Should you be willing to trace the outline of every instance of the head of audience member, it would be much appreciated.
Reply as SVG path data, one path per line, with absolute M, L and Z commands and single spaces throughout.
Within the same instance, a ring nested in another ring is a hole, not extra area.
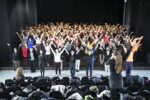
M 88 90 L 95 92 L 97 94 L 99 94 L 99 88 L 98 90 L 97 86 L 92 86 L 88 88 L 90 89 Z
M 16 77 L 15 78 L 16 80 L 20 80 L 24 78 L 23 69 L 24 68 L 21 67 L 17 68 L 16 73 Z

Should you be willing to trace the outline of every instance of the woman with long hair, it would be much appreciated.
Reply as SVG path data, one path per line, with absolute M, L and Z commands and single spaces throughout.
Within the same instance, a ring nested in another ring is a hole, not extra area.
M 23 69 L 24 68 L 21 67 L 17 68 L 16 73 L 15 80 L 20 80 L 24 79 Z
M 119 96 L 119 92 L 120 90 L 123 86 L 123 80 L 121 72 L 122 72 L 123 66 L 123 62 L 122 58 L 121 51 L 117 49 L 114 49 L 111 57 L 107 62 L 107 64 L 111 65 L 110 66 L 110 70 L 109 83 L 111 94 L 111 100 L 118 100 Z

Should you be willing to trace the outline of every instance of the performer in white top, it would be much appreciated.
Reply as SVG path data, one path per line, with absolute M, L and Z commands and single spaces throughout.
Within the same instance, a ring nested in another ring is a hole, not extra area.
M 46 41 L 46 44 L 44 40 L 43 43 L 45 50 L 45 56 L 46 60 L 45 58 L 46 62 L 46 65 L 49 66 L 50 66 L 51 51 L 50 48 L 51 48 L 51 44 L 47 42 Z
M 61 61 L 61 55 L 64 51 L 68 52 L 65 48 L 65 47 L 59 52 L 58 48 L 56 48 L 55 52 L 52 47 L 50 48 L 54 56 L 54 60 L 55 72 L 57 76 L 58 74 L 57 73 L 59 69 L 59 75 L 61 75 L 61 67 L 60 69 Z

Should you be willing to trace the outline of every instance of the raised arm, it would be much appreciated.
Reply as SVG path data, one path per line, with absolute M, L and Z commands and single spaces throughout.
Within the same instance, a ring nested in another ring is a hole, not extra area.
M 82 47 L 75 53 L 78 54 L 83 48 Z
M 40 39 L 41 41 L 44 36 L 44 34 L 42 32 Z
M 140 44 L 140 43 L 143 38 L 143 36 L 136 38 L 131 42 L 131 44 L 132 46 L 138 44 L 136 45 Z
M 109 65 L 113 63 L 112 60 L 113 59 L 115 58 L 112 56 L 106 61 L 106 65 Z
M 125 53 L 127 53 L 127 48 L 122 44 L 121 44 Z
M 95 43 L 97 45 L 100 40 L 101 40 L 102 36 L 102 34 L 97 41 L 94 41 L 94 43 L 92 45 Z
M 55 53 L 52 47 L 50 47 L 51 50 L 54 55 Z
M 67 48 L 64 48 L 67 54 L 69 55 L 69 54 L 68 50 L 65 49 Z
M 45 41 L 42 41 L 44 47 L 46 47 Z

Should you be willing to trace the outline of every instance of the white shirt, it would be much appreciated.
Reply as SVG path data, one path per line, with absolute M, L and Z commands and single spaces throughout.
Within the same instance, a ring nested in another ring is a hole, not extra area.
M 45 51 L 46 51 L 45 55 L 50 55 L 50 45 L 46 46 L 45 47 Z
M 39 44 L 37 45 L 41 44 L 41 39 L 37 38 L 38 39 L 34 39 L 36 40 L 36 44 Z
M 56 53 L 52 50 L 54 49 L 51 49 L 53 54 L 54 54 L 54 62 L 61 62 L 62 61 L 61 58 L 61 54 L 63 53 L 64 49 L 60 52 L 58 53 Z
M 54 53 L 54 62 L 61 62 L 61 53 Z

